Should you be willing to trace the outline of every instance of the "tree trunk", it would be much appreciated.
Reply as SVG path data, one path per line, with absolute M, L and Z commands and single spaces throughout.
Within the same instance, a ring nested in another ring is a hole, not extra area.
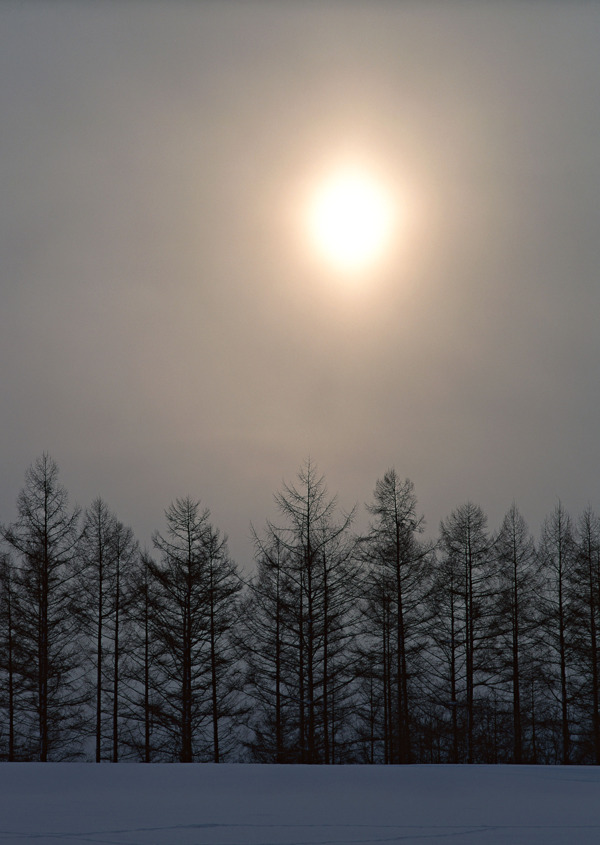
M 115 599 L 115 614 L 114 623 L 115 627 L 114 638 L 113 687 L 112 730 L 112 762 L 117 764 L 119 755 L 119 740 L 118 721 L 119 705 L 119 676 L 120 642 L 119 642 L 120 630 L 120 556 L 117 554 L 116 568 Z
M 103 651 L 102 647 L 103 625 L 103 616 L 104 612 L 103 603 L 103 556 L 101 543 L 99 542 L 98 555 L 98 593 L 96 642 L 96 659 L 97 663 L 96 682 L 96 760 L 98 764 L 101 760 L 102 709 L 102 669 Z

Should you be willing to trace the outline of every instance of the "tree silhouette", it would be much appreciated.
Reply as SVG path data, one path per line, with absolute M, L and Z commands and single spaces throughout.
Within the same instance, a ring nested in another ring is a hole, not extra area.
M 44 454 L 26 471 L 25 484 L 17 499 L 18 517 L 14 523 L 3 530 L 4 539 L 14 551 L 18 561 L 13 577 L 14 592 L 19 618 L 19 647 L 23 654 L 20 683 L 24 691 L 22 716 L 23 724 L 30 723 L 29 754 L 42 763 L 52 759 L 62 759 L 76 753 L 81 740 L 81 707 L 83 702 L 76 684 L 76 671 L 80 663 L 75 617 L 72 611 L 72 592 L 74 572 L 74 559 L 78 536 L 79 511 L 69 509 L 67 490 L 58 482 L 58 466 L 48 455 Z

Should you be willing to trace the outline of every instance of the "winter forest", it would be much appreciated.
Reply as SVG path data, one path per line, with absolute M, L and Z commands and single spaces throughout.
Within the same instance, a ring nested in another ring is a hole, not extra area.
M 469 501 L 442 519 L 436 541 L 426 541 L 413 483 L 390 470 L 376 482 L 369 507 L 369 528 L 360 535 L 354 528 L 355 513 L 342 513 L 314 464 L 307 460 L 294 480 L 275 494 L 278 519 L 254 530 L 255 568 L 246 576 L 229 556 L 226 539 L 199 501 L 178 498 L 166 510 L 164 527 L 154 534 L 152 551 L 141 550 L 133 533 L 100 497 L 82 511 L 71 506 L 56 463 L 45 453 L 29 468 L 17 500 L 17 520 L 1 526 L 0 587 L 0 760 L 18 761 L 262 762 L 269 763 L 483 763 L 594 764 L 600 762 L 599 644 L 600 602 L 600 520 L 591 509 L 572 518 L 559 503 L 534 538 L 515 504 L 508 510 L 497 533 L 489 531 L 485 512 Z

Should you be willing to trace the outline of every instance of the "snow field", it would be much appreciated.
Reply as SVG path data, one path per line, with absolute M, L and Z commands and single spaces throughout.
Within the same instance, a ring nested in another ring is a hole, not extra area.
M 351 843 L 401 843 L 405 845 L 447 842 L 451 845 L 600 845 L 600 768 L 586 767 L 444 766 L 353 766 L 331 767 L 254 765 L 170 764 L 4 764 L 0 764 L 0 843 L 58 845 L 93 843 L 100 845 L 344 845 Z

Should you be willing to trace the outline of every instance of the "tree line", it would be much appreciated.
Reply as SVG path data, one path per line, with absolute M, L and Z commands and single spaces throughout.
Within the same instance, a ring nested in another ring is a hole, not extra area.
M 462 505 L 441 522 L 436 541 L 425 541 L 413 483 L 390 470 L 377 480 L 369 507 L 369 529 L 358 535 L 353 528 L 355 512 L 343 513 L 310 460 L 275 496 L 278 519 L 254 531 L 254 573 L 244 577 L 229 555 L 226 537 L 212 524 L 209 511 L 190 498 L 176 499 L 165 512 L 165 530 L 154 532 L 152 552 L 141 549 L 134 535 L 99 497 L 84 512 L 70 505 L 55 462 L 45 453 L 27 471 L 14 522 L 0 527 L 0 759 L 11 761 L 246 761 L 284 763 L 485 763 L 596 764 L 600 762 L 600 520 L 590 508 L 573 520 L 560 503 L 544 521 L 536 542 L 516 505 L 511 505 L 498 531 L 490 531 L 484 511 L 471 501 Z

